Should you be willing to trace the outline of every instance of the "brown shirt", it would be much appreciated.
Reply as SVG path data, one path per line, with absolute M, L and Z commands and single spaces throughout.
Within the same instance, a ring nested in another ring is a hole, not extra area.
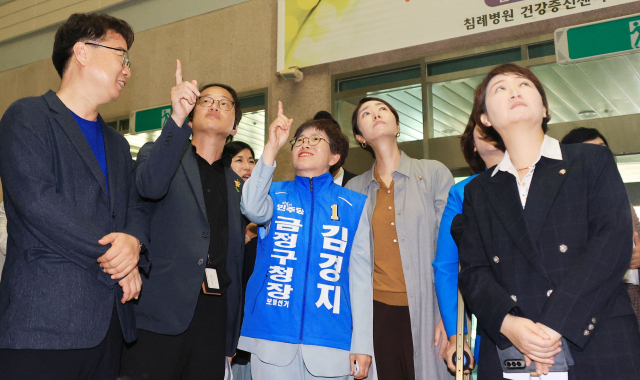
M 375 170 L 374 175 L 380 187 L 377 191 L 376 203 L 372 218 L 372 226 L 374 249 L 373 297 L 376 301 L 395 306 L 408 306 L 407 290 L 406 288 L 395 222 L 394 189 L 393 180 L 388 188 Z

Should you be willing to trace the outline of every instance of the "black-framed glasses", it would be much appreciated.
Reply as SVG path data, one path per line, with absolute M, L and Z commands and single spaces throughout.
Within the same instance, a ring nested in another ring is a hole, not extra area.
M 197 104 L 203 107 L 209 108 L 210 107 L 217 102 L 220 109 L 226 111 L 231 111 L 234 107 L 234 102 L 227 99 L 221 99 L 217 100 L 205 95 L 206 96 L 201 96 L 197 98 Z
M 319 144 L 323 140 L 329 144 L 328 140 L 320 136 L 316 135 L 313 135 L 309 137 L 299 137 L 295 139 L 290 140 L 290 144 L 291 144 L 293 149 L 293 147 L 298 147 L 304 144 L 304 140 L 307 140 L 310 146 L 315 146 Z
M 86 45 L 90 45 L 109 49 L 122 52 L 123 53 L 122 58 L 122 64 L 123 68 L 126 67 L 131 71 L 131 67 L 129 57 L 129 52 L 126 50 L 120 48 L 116 48 L 90 42 L 85 42 Z

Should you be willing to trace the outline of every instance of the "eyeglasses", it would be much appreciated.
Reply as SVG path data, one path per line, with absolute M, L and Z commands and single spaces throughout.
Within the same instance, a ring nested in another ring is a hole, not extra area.
M 234 107 L 234 102 L 227 99 L 221 99 L 217 100 L 212 98 L 208 96 L 201 96 L 197 98 L 197 104 L 203 107 L 209 108 L 210 107 L 217 102 L 220 109 L 226 111 L 231 111 Z
M 86 45 L 90 45 L 109 49 L 122 52 L 123 53 L 122 58 L 122 64 L 123 68 L 125 67 L 131 70 L 131 67 L 129 57 L 129 52 L 126 50 L 118 48 L 115 48 L 95 43 L 87 42 L 85 42 Z
M 293 147 L 298 147 L 304 144 L 304 140 L 307 140 L 309 145 L 311 146 L 315 146 L 319 144 L 323 140 L 329 144 L 328 140 L 322 137 L 317 135 L 312 135 L 314 136 L 306 137 L 298 137 L 297 139 L 293 139 L 289 142 L 291 143 L 293 149 Z

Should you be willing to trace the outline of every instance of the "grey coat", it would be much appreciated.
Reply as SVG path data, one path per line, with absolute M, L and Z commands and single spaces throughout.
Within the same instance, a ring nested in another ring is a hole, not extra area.
M 394 204 L 396 212 L 396 226 L 409 305 L 414 351 L 414 364 L 416 380 L 429 380 L 450 378 L 444 361 L 438 357 L 438 348 L 433 345 L 435 327 L 441 318 L 435 292 L 432 262 L 435 256 L 439 223 L 446 204 L 449 189 L 454 183 L 451 173 L 442 163 L 432 160 L 414 160 L 401 151 L 401 158 L 396 170 L 392 175 L 394 183 Z M 368 171 L 350 181 L 345 187 L 368 196 L 368 217 L 370 224 L 375 207 L 377 191 L 379 186 L 374 176 L 374 166 Z M 375 257 L 372 229 L 370 232 L 371 251 Z M 375 369 L 369 378 L 377 379 Z M 374 262 L 373 256 L 371 260 L 372 266 Z

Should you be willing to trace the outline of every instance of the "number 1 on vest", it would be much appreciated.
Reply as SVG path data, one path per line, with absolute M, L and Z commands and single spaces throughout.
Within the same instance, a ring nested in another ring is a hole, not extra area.
M 332 204 L 334 205 L 331 205 L 332 214 L 331 216 L 331 220 L 339 221 L 340 219 L 338 215 L 338 205 L 336 204 Z

